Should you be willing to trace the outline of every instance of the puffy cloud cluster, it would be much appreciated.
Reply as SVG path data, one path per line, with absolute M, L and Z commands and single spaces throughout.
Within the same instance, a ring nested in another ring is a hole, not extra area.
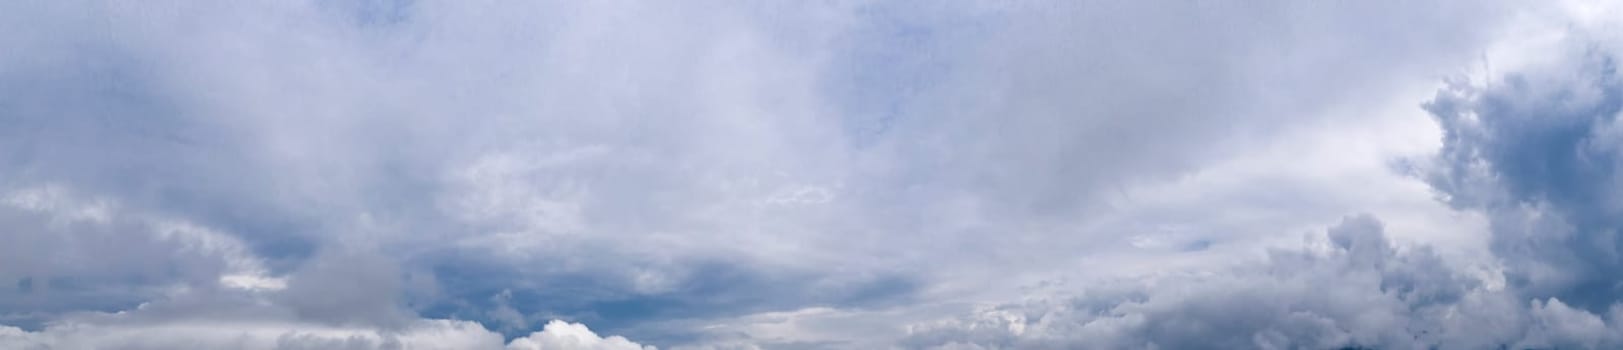
M 1555 297 L 1597 313 L 1623 299 L 1623 277 L 1614 272 L 1623 266 L 1623 170 L 1623 128 L 1617 121 L 1623 109 L 1623 79 L 1618 75 L 1616 38 L 1596 38 L 1573 38 L 1584 43 L 1575 45 L 1555 61 L 1530 68 L 1483 87 L 1455 83 L 1426 105 L 1447 132 L 1441 153 L 1425 176 L 1450 204 L 1462 209 L 1483 211 L 1492 219 L 1493 251 L 1508 264 L 1507 281 L 1530 298 Z
M 534 333 L 526 337 L 513 340 L 508 346 L 508 350 L 536 350 L 559 349 L 597 350 L 654 350 L 651 346 L 645 347 L 618 336 L 613 336 L 606 338 L 600 337 L 581 324 L 575 324 L 559 321 L 553 321 L 546 324 L 542 331 Z
M 1081 296 L 1056 295 L 1036 297 L 1025 302 L 983 309 L 970 316 L 914 325 L 901 345 L 914 348 L 969 349 L 1069 348 L 1250 348 L 1273 349 L 1318 348 L 1431 348 L 1454 349 L 1499 348 L 1609 348 L 1623 345 L 1623 306 L 1599 315 L 1570 307 L 1558 299 L 1522 299 L 1481 271 L 1450 265 L 1425 246 L 1402 248 L 1391 245 L 1378 221 L 1368 216 L 1355 216 L 1328 230 L 1326 238 L 1299 250 L 1272 250 L 1265 262 L 1206 274 L 1167 276 L 1145 281 L 1092 287 Z

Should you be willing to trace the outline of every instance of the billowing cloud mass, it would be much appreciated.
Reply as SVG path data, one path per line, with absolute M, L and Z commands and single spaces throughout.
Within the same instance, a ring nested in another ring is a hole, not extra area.
M 1616 42 L 1582 42 L 1554 64 L 1508 75 L 1490 87 L 1450 86 L 1426 106 L 1443 126 L 1447 137 L 1436 168 L 1426 178 L 1456 207 L 1487 212 L 1492 221 L 1494 251 L 1508 263 L 1508 281 L 1530 297 L 1558 297 L 1599 312 L 1623 297 L 1623 277 L 1614 273 L 1623 263 L 1623 239 L 1618 230 L 1623 227 L 1623 203 L 1616 198 L 1623 193 L 1619 166 L 1623 164 L 1623 132 L 1617 121 L 1623 109 L 1623 80 L 1617 75 L 1615 62 L 1621 53 Z
M 1617 38 L 1602 33 L 1574 32 L 1557 41 L 1554 57 L 1486 81 L 1452 80 L 1423 106 L 1442 126 L 1442 146 L 1435 158 L 1405 160 L 1402 167 L 1427 181 L 1442 201 L 1459 210 L 1481 213 L 1488 221 L 1491 263 L 1471 265 L 1449 264 L 1425 244 L 1399 248 L 1389 241 L 1378 219 L 1366 215 L 1348 217 L 1302 248 L 1270 250 L 1265 261 L 1203 274 L 1170 276 L 1088 288 L 1082 293 L 1037 293 L 1029 300 L 980 309 L 972 315 L 913 325 L 904 344 L 910 347 L 947 348 L 1431 348 L 1454 349 L 1507 348 L 1614 348 L 1623 346 L 1623 280 L 1616 274 L 1623 249 L 1616 218 L 1623 214 L 1613 197 L 1619 196 L 1616 122 L 1623 109 L 1623 81 L 1616 76 Z
M 1327 235 L 1300 250 L 1272 250 L 1264 263 L 1202 275 L 1167 277 L 1094 289 L 1079 296 L 1048 296 L 976 311 L 972 316 L 913 325 L 904 344 L 910 347 L 957 349 L 1042 348 L 1432 348 L 1461 349 L 1498 348 L 1608 348 L 1623 346 L 1623 304 L 1596 314 L 1569 305 L 1557 298 L 1527 299 L 1483 272 L 1447 264 L 1428 247 L 1395 248 L 1385 236 L 1380 222 L 1370 216 L 1354 216 L 1327 230 Z
M 513 350 L 575 349 L 592 350 L 631 350 L 654 349 L 651 347 L 645 347 L 629 341 L 622 337 L 614 336 L 607 338 L 601 338 L 589 330 L 586 326 L 578 324 L 572 324 L 560 321 L 552 321 L 547 324 L 541 332 L 537 332 L 523 338 L 515 339 L 506 349 Z
M 1623 348 L 1623 162 L 1620 7 L 1606 2 L 1394 1 L 1337 2 L 1033 1 L 991 3 L 859 0 L 797 3 L 360 0 L 252 2 L 23 0 L 0 4 L 0 258 L 0 348 L 506 349 L 1589 348 Z

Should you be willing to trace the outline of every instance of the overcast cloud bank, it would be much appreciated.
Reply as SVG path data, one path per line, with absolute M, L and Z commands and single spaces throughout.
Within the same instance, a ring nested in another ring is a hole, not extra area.
M 1622 348 L 1623 247 L 1618 115 L 1623 103 L 1614 8 L 1579 0 L 1545 8 L 1498 2 L 1257 3 L 1036 1 L 1001 4 L 839 1 L 799 4 L 441 1 L 302 1 L 237 4 L 23 0 L 0 5 L 0 239 L 0 348 L 336 348 L 685 349 L 818 348 L 1492 348 Z

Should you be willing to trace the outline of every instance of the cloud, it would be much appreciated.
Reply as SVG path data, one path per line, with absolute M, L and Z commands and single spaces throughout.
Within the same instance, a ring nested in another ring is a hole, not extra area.
M 1619 313 L 1595 314 L 1570 308 L 1557 299 L 1523 301 L 1514 292 L 1493 284 L 1493 278 L 1443 262 L 1428 246 L 1395 247 L 1388 241 L 1379 222 L 1368 216 L 1354 216 L 1327 230 L 1327 234 L 1299 250 L 1272 250 L 1265 261 L 1232 269 L 1094 286 L 1079 296 L 1034 294 L 1027 302 L 990 307 L 969 316 L 913 325 L 901 345 L 912 348 L 1184 348 L 1195 347 L 1279 349 L 1294 348 L 1440 348 L 1444 349 L 1552 347 L 1608 348 L 1618 346 Z
M 502 348 L 503 337 L 471 321 L 416 318 L 402 303 L 402 283 L 393 263 L 374 253 L 327 251 L 286 275 L 274 276 L 234 236 L 192 223 L 147 214 L 107 198 L 91 199 L 56 185 L 18 190 L 0 197 L 0 216 L 19 241 L 7 246 L 0 275 L 18 283 L 4 291 L 7 322 L 34 329 L 0 326 L 0 347 L 21 349 L 84 348 L 109 349 L 224 348 L 265 349 L 389 349 L 396 348 L 455 349 Z M 620 337 L 598 338 L 580 325 L 557 322 L 514 347 L 541 341 L 545 349 L 598 349 L 632 343 Z
M 653 346 L 643 346 L 619 336 L 600 337 L 583 325 L 559 321 L 550 322 L 541 330 L 504 344 L 502 335 L 471 321 L 418 319 L 385 328 L 365 326 L 347 326 L 298 321 L 295 314 L 274 306 L 219 303 L 200 310 L 210 314 L 174 314 L 187 309 L 186 305 L 149 304 L 127 312 L 104 314 L 82 314 L 58 320 L 40 331 L 27 331 L 14 327 L 0 327 L 0 347 L 11 349 L 153 349 L 198 348 L 273 349 L 516 349 L 539 350 L 607 350 L 620 349 L 653 350 Z M 220 311 L 237 309 L 236 316 L 222 315 Z
M 401 304 L 440 305 L 488 299 L 492 292 L 434 285 L 415 291 L 400 275 L 431 275 L 414 281 L 445 281 L 467 262 L 489 262 L 515 274 L 482 284 L 535 291 L 539 280 L 555 295 L 554 281 L 569 278 L 600 294 L 572 295 L 586 305 L 651 295 L 654 300 L 692 286 L 715 287 L 689 272 L 714 270 L 701 264 L 725 261 L 750 280 L 764 281 L 779 268 L 751 263 L 778 253 L 730 247 L 796 247 L 748 226 L 771 220 L 735 215 L 762 207 L 813 207 L 815 200 L 772 205 L 767 199 L 790 188 L 820 188 L 832 181 L 813 150 L 840 142 L 822 120 L 816 61 L 839 14 L 823 8 L 703 8 L 629 3 L 465 4 L 393 1 L 263 4 L 224 8 L 177 1 L 132 5 L 83 3 L 19 3 L 4 6 L 4 23 L 28 23 L 0 36 L 0 44 L 24 54 L 0 58 L 0 158 L 7 192 L 50 186 L 210 230 L 232 244 L 229 258 L 253 262 L 251 276 L 225 271 L 235 285 L 286 287 L 278 294 L 307 321 L 372 324 L 402 321 Z M 102 239 L 53 245 L 40 219 L 6 226 L 7 238 L 44 241 L 6 255 L 14 267 L 51 266 L 39 251 L 86 251 L 87 266 L 119 266 L 100 272 L 118 305 L 64 302 L 60 309 L 115 310 L 168 297 L 144 288 L 192 288 L 214 283 L 214 271 L 187 272 L 184 282 L 156 273 L 169 263 L 184 269 L 224 269 L 221 262 L 178 261 L 186 248 L 118 243 L 149 239 L 132 229 L 103 229 Z M 33 291 L 61 284 L 48 273 L 7 274 L 5 278 Z M 39 299 L 12 299 L 6 317 L 46 309 Z M 767 21 L 759 13 L 794 13 L 802 23 Z M 806 280 L 845 283 L 838 274 L 813 273 Z M 513 312 L 552 312 L 531 301 Z
M 14 284 L 0 290 L 4 298 L 2 315 L 20 324 L 35 325 L 55 315 L 77 311 L 114 311 L 189 289 L 212 290 L 277 290 L 285 287 L 286 279 L 276 276 L 235 236 L 185 220 L 153 214 L 108 198 L 88 197 L 60 186 L 48 185 L 0 193 L 0 222 L 13 242 L 0 250 L 0 279 Z
M 0 345 L 17 349 L 158 349 L 191 348 L 281 349 L 499 349 L 503 346 L 501 335 L 487 331 L 476 323 L 465 321 L 422 321 L 405 329 L 392 332 L 381 332 L 373 330 L 267 322 L 224 323 L 220 322 L 192 323 L 104 325 L 86 324 L 66 324 L 54 326 L 40 332 L 24 332 L 16 328 L 0 328 Z
M 70 322 L 57 324 L 38 332 L 29 332 L 13 327 L 0 327 L 0 346 L 10 349 L 133 349 L 214 348 L 292 350 L 297 349 L 466 349 L 555 350 L 654 350 L 652 346 L 643 346 L 618 336 L 600 337 L 582 325 L 558 321 L 551 322 L 542 330 L 504 344 L 501 335 L 487 330 L 475 322 L 446 320 L 419 320 L 398 329 L 385 330 L 364 328 L 323 326 L 316 324 L 278 322 L 262 320 L 244 320 L 236 322 L 194 322 L 143 323 L 101 320 L 87 323 Z
M 582 350 L 632 350 L 655 349 L 652 347 L 645 347 L 621 337 L 615 336 L 604 338 L 598 336 L 583 325 L 557 321 L 553 321 L 546 324 L 542 331 L 530 334 L 529 336 L 513 340 L 507 348 L 511 350 L 577 349 Z
M 1593 312 L 1602 312 L 1619 298 L 1623 284 L 1611 271 L 1617 269 L 1623 242 L 1616 232 L 1623 224 L 1616 219 L 1623 211 L 1623 204 L 1614 199 L 1619 192 L 1616 120 L 1623 103 L 1623 86 L 1614 70 L 1617 48 L 1611 38 L 1586 39 L 1583 32 L 1575 33 L 1557 62 L 1529 68 L 1479 87 L 1457 82 L 1426 105 L 1446 131 L 1443 149 L 1425 175 L 1452 206 L 1485 212 L 1492 218 L 1493 250 L 1508 263 L 1508 280 L 1529 297 L 1555 297 Z
M 1442 201 L 1458 210 L 1480 214 L 1488 220 L 1489 258 L 1487 262 L 1442 257 L 1426 244 L 1395 245 L 1373 216 L 1351 216 L 1299 249 L 1273 249 L 1262 262 L 1240 264 L 1230 269 L 1194 269 L 1191 273 L 1092 283 L 1079 291 L 1064 288 L 1029 294 L 1024 302 L 989 305 L 965 316 L 914 324 L 899 345 L 912 348 L 973 349 L 1024 348 L 1442 348 L 1609 348 L 1623 346 L 1623 310 L 1616 276 L 1618 240 L 1617 163 L 1614 124 L 1623 109 L 1623 85 L 1615 73 L 1616 36 L 1569 27 L 1549 58 L 1522 66 L 1494 81 L 1453 80 L 1423 107 L 1442 127 L 1442 148 L 1435 157 L 1404 161 L 1404 168 L 1425 179 Z
M 1368 142 L 1355 136 L 1323 142 L 1324 160 L 1304 161 L 1278 150 L 1285 134 L 1309 140 L 1367 120 L 1335 112 L 1451 71 L 1500 34 L 1494 26 L 1520 9 L 1492 2 L 1291 4 L 1032 2 L 1009 4 L 840 1 L 797 4 L 594 2 L 295 1 L 227 6 L 177 0 L 125 3 L 26 1 L 0 5 L 0 47 L 23 53 L 0 59 L 0 233 L 17 244 L 1 248 L 0 319 L 16 339 L 72 345 L 67 338 L 185 348 L 189 329 L 204 343 L 267 347 L 391 347 L 443 333 L 469 347 L 492 345 L 488 328 L 529 346 L 562 341 L 639 347 L 623 338 L 600 338 L 584 327 L 661 345 L 883 346 L 911 323 L 975 301 L 1009 297 L 1034 280 L 1063 279 L 1083 265 L 1102 274 L 1227 259 L 1265 236 L 1325 222 L 1389 194 L 1414 195 L 1391 179 L 1359 182 L 1358 198 L 1341 182 L 1371 174 L 1365 162 L 1351 176 L 1325 163 L 1354 163 L 1334 142 Z M 1531 265 L 1510 268 L 1551 289 L 1509 301 L 1431 254 L 1388 243 L 1372 220 L 1356 219 L 1333 231 L 1322 252 L 1280 252 L 1260 271 L 1237 267 L 1248 282 L 1174 281 L 1171 288 L 1218 283 L 1224 294 L 1198 295 L 1148 286 L 1098 303 L 1134 302 L 1133 312 L 1167 324 L 1141 324 L 1127 316 L 1074 316 L 1123 344 L 1136 341 L 1186 327 L 1236 345 L 1304 341 L 1404 344 L 1400 310 L 1458 305 L 1540 310 L 1508 313 L 1549 325 L 1552 342 L 1588 338 L 1611 323 L 1596 305 Z M 1610 228 L 1604 200 L 1526 174 L 1492 174 L 1511 203 L 1536 203 L 1596 220 L 1523 220 L 1540 225 Z M 921 329 L 907 344 L 1047 345 L 1045 326 L 996 308 L 965 337 Z M 1349 301 L 1311 298 L 1273 308 L 1223 309 L 1221 302 L 1288 299 L 1353 272 Z M 1552 167 L 1581 181 L 1605 174 L 1588 159 L 1609 160 L 1607 137 L 1594 137 L 1585 156 Z M 1569 266 L 1603 269 L 1603 251 L 1582 251 L 1574 264 L 1552 252 L 1526 254 L 1563 275 Z M 1259 338 L 1233 338 L 1216 331 L 1218 314 L 1238 314 Z M 1496 106 L 1462 93 L 1440 96 L 1434 106 Z M 1397 226 L 1410 227 L 1409 207 L 1369 208 Z M 1500 149 L 1498 142 L 1534 135 L 1469 139 L 1456 149 Z M 1429 178 L 1441 190 L 1475 177 L 1440 173 Z M 1461 208 L 1502 207 L 1466 201 L 1487 195 L 1449 192 Z M 1537 157 L 1509 154 L 1490 162 Z

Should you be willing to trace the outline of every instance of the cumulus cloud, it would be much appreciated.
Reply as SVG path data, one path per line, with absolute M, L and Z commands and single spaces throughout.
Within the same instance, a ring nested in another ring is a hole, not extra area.
M 1507 262 L 1509 281 L 1530 297 L 1555 297 L 1594 312 L 1602 312 L 1623 295 L 1623 281 L 1613 273 L 1619 266 L 1623 240 L 1618 234 L 1623 205 L 1617 201 L 1620 157 L 1616 121 L 1623 104 L 1623 83 L 1616 74 L 1617 39 L 1581 32 L 1575 34 L 1553 62 L 1528 68 L 1482 86 L 1459 82 L 1444 90 L 1427 106 L 1447 132 L 1442 150 L 1424 175 L 1451 205 L 1464 209 L 1484 211 L 1492 218 L 1493 250 Z
M 507 349 L 514 350 L 578 349 L 583 350 L 653 350 L 653 347 L 645 347 L 618 336 L 613 336 L 606 338 L 599 337 L 584 325 L 569 323 L 561 321 L 553 321 L 546 324 L 542 331 L 533 333 L 526 337 L 515 339 L 508 345 Z
M 1394 247 L 1377 220 L 1368 216 L 1351 216 L 1302 249 L 1272 250 L 1264 262 L 1206 274 L 1167 276 L 1150 280 L 1094 286 L 1081 295 L 1036 295 L 1026 302 L 986 308 L 970 316 L 913 325 L 901 345 L 917 348 L 970 349 L 1059 348 L 1184 348 L 1199 347 L 1285 349 L 1298 348 L 1428 348 L 1461 349 L 1508 347 L 1517 348 L 1604 348 L 1622 345 L 1616 334 L 1622 321 L 1616 313 L 1595 314 L 1571 308 L 1558 299 L 1527 300 L 1495 283 L 1493 276 L 1446 263 L 1426 246 Z

